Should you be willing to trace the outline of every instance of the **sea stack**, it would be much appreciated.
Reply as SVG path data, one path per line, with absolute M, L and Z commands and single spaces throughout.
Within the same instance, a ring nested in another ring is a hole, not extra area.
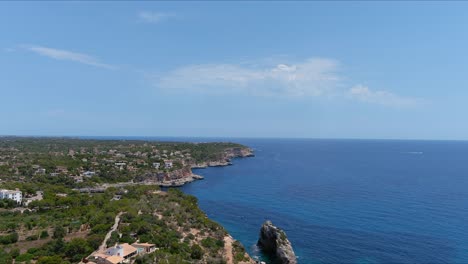
M 266 254 L 272 258 L 273 263 L 278 264 L 297 264 L 297 260 L 295 254 L 293 250 L 290 242 L 287 237 L 285 232 L 277 227 L 273 225 L 271 221 L 266 221 L 262 226 L 260 232 L 259 239 L 257 243 L 262 252 Z

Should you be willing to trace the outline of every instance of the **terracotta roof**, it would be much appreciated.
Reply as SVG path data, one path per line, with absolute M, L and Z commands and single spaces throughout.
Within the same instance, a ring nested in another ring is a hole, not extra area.
M 122 244 L 118 245 L 121 246 L 123 249 L 123 257 L 127 256 L 138 251 L 137 250 L 136 248 L 132 246 L 127 243 Z
M 110 255 L 108 255 L 101 253 L 96 253 L 92 255 L 95 257 L 106 258 Z
M 125 259 L 124 258 L 114 255 L 116 256 L 110 256 L 106 258 L 106 260 L 114 264 L 116 264 L 121 262 Z

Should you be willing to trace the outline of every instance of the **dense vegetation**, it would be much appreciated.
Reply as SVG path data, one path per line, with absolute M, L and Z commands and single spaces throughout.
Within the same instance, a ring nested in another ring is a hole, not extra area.
M 147 173 L 170 172 L 194 164 L 213 161 L 222 160 L 226 149 L 233 148 L 244 148 L 244 146 L 233 143 L 199 143 L 165 142 L 130 140 L 101 140 L 62 138 L 5 137 L 0 137 L 0 180 L 30 181 L 53 184 L 57 183 L 71 187 L 83 187 L 90 186 L 100 183 L 129 181 Z M 92 177 L 84 177 L 79 181 L 73 177 L 81 175 L 88 171 L 95 173 Z M 166 159 L 173 161 L 173 166 L 169 168 L 164 167 Z M 154 163 L 162 164 L 160 168 L 154 168 Z M 117 166 L 118 163 L 126 164 L 123 166 Z
M 126 187 L 127 191 L 120 200 L 111 200 L 116 193 L 122 194 L 122 190 L 110 188 L 104 193 L 89 195 L 61 189 L 68 195 L 64 197 L 53 195 L 57 187 L 51 186 L 41 186 L 44 191 L 44 200 L 31 203 L 29 207 L 33 212 L 26 211 L 22 214 L 18 212 L 6 211 L 1 212 L 0 232 L 4 235 L 0 236 L 0 257 L 4 263 L 11 263 L 11 259 L 16 258 L 17 262 L 33 260 L 37 260 L 41 263 L 53 263 L 53 259 L 64 259 L 72 263 L 77 262 L 97 249 L 113 223 L 116 215 L 120 212 L 124 212 L 119 227 L 108 242 L 109 247 L 117 242 L 124 243 L 132 243 L 136 241 L 153 243 L 160 249 L 154 253 L 138 258 L 136 263 L 151 263 L 163 259 L 171 263 L 195 262 L 212 263 L 224 263 L 222 252 L 224 244 L 223 239 L 227 233 L 221 226 L 207 218 L 197 205 L 196 197 L 186 195 L 178 190 L 171 189 L 167 192 L 159 191 L 157 186 L 132 186 Z
M 0 137 L 0 189 L 20 189 L 25 197 L 41 197 L 25 205 L 20 205 L 10 200 L 0 200 L 0 263 L 34 263 L 43 264 L 66 263 L 77 263 L 98 249 L 114 222 L 117 215 L 121 212 L 120 223 L 107 242 L 108 247 L 121 243 L 145 242 L 155 244 L 158 249 L 151 254 L 137 256 L 135 263 L 225 263 L 224 250 L 224 239 L 227 233 L 221 226 L 207 218 L 199 208 L 195 197 L 186 195 L 175 189 L 162 191 L 155 185 L 128 184 L 123 187 L 107 187 L 96 193 L 82 193 L 76 188 L 100 184 L 135 180 L 143 173 L 154 170 L 152 162 L 163 162 L 167 158 L 175 161 L 173 171 L 194 163 L 218 160 L 227 148 L 238 148 L 243 146 L 231 143 L 190 143 L 102 140 L 84 140 L 65 138 L 38 138 Z M 247 260 L 244 248 L 236 241 L 233 245 L 234 263 Z M 97 173 L 83 182 L 76 182 L 73 177 L 89 170 Z M 118 168 L 113 163 L 117 162 L 124 162 L 128 165 L 126 169 Z M 37 173 L 44 168 L 48 173 Z M 129 170 L 130 165 L 136 169 Z

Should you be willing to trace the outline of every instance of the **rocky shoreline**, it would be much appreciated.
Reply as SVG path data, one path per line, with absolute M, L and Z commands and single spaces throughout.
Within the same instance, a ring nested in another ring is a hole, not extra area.
M 155 183 L 155 184 L 160 186 L 161 187 L 179 187 L 197 180 L 203 180 L 204 178 L 203 176 L 195 174 L 193 174 L 190 176 L 179 179 L 170 181 L 166 181 L 158 183 Z
M 199 163 L 188 164 L 184 168 L 170 172 L 165 173 L 156 175 L 147 175 L 145 182 L 150 183 L 164 187 L 179 187 L 191 182 L 204 179 L 204 177 L 193 173 L 191 169 L 202 169 L 210 167 L 218 167 L 229 166 L 233 165 L 232 159 L 236 158 L 240 158 L 253 157 L 254 155 L 253 150 L 247 147 L 243 148 L 230 148 L 225 150 L 223 154 L 218 160 L 210 161 Z M 156 180 L 153 178 L 156 176 Z
M 157 185 L 161 187 L 179 187 L 197 180 L 203 180 L 205 177 L 193 173 L 191 169 L 201 169 L 211 167 L 219 167 L 232 165 L 232 158 L 240 158 L 253 157 L 254 155 L 253 150 L 246 147 L 242 148 L 232 148 L 226 149 L 220 159 L 213 161 L 198 163 L 187 164 L 183 168 L 169 172 L 153 173 L 148 173 L 141 176 L 140 180 L 127 182 L 113 183 L 106 183 L 98 186 L 92 187 L 73 189 L 80 192 L 96 193 L 103 192 L 108 188 L 113 187 L 119 188 L 130 185 Z
M 209 167 L 213 167 L 228 166 L 232 165 L 232 159 L 234 158 L 238 158 L 253 157 L 255 156 L 252 149 L 248 148 L 228 148 L 230 149 L 226 149 L 221 158 L 217 160 L 193 164 L 191 164 L 191 168 L 194 169 L 203 169 Z

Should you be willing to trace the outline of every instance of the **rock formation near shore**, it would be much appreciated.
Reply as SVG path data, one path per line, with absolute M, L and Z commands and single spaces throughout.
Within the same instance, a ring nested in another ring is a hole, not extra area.
M 254 156 L 253 151 L 253 150 L 249 148 L 245 148 L 238 147 L 234 148 L 230 148 L 225 150 L 225 157 L 228 159 L 239 157 L 250 157 Z
M 224 152 L 219 154 L 216 160 L 206 161 L 207 162 L 196 163 L 190 164 L 192 169 L 198 168 L 217 167 L 233 165 L 232 164 L 231 160 L 234 158 L 238 158 L 253 157 L 255 156 L 252 149 L 244 147 L 236 147 L 234 148 L 228 148 L 224 150 Z
M 262 226 L 260 232 L 260 236 L 257 244 L 262 251 L 264 253 L 268 255 L 273 259 L 273 263 L 284 264 L 297 264 L 297 260 L 294 252 L 292 248 L 291 244 L 286 235 L 284 231 L 273 225 L 271 221 L 266 221 Z
M 135 180 L 138 182 L 143 182 L 158 183 L 162 186 L 167 187 L 181 186 L 186 183 L 196 180 L 203 179 L 201 176 L 193 174 L 192 169 L 196 168 L 219 167 L 232 165 L 231 159 L 236 158 L 253 157 L 254 154 L 252 149 L 245 147 L 233 147 L 231 148 L 227 148 L 211 160 L 199 163 L 196 163 L 194 159 L 183 162 L 182 168 L 172 170 L 168 171 L 148 172 L 142 175 L 135 176 Z

